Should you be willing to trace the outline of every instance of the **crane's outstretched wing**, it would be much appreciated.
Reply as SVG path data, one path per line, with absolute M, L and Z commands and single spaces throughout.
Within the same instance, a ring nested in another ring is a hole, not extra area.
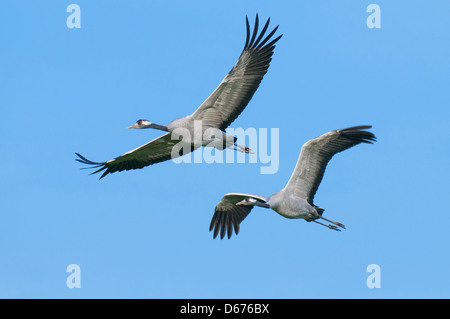
M 377 140 L 373 133 L 363 130 L 371 128 L 371 126 L 357 126 L 353 127 L 331 131 L 309 141 L 302 146 L 301 152 L 295 168 L 292 175 L 285 188 L 294 192 L 295 195 L 305 199 L 311 204 L 313 204 L 313 199 L 323 177 L 327 164 L 335 154 L 343 151 L 361 143 L 372 143 Z
M 236 64 L 226 76 L 215 90 L 192 115 L 195 120 L 203 120 L 202 125 L 218 128 L 223 131 L 237 118 L 247 105 L 260 84 L 269 67 L 274 52 L 275 44 L 282 36 L 282 35 L 267 43 L 278 29 L 278 25 L 263 39 L 264 34 L 267 30 L 270 21 L 270 17 L 267 21 L 258 37 L 257 38 L 259 20 L 257 14 L 254 29 L 250 39 L 250 28 L 247 16 L 246 19 L 247 35 L 244 48 Z
M 239 233 L 240 223 L 245 219 L 254 206 L 244 205 L 235 205 L 240 201 L 248 197 L 251 197 L 264 203 L 268 201 L 267 197 L 258 195 L 241 193 L 227 193 L 217 205 L 210 225 L 210 231 L 214 230 L 213 237 L 216 238 L 220 230 L 220 236 L 222 240 L 227 232 L 228 238 L 232 237 L 233 227 L 236 235 Z
M 180 140 L 172 140 L 171 133 L 167 133 L 143 145 L 120 156 L 105 162 L 94 162 L 89 160 L 77 153 L 75 153 L 79 158 L 75 160 L 85 164 L 92 165 L 90 168 L 98 168 L 93 174 L 104 171 L 99 180 L 108 174 L 125 170 L 140 169 L 146 166 L 182 156 L 194 150 L 199 147 L 190 146 L 179 144 Z M 176 148 L 174 146 L 178 144 Z

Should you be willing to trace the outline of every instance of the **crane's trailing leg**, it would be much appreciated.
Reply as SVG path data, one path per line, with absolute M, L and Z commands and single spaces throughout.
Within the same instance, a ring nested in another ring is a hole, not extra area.
M 320 217 L 320 218 L 325 220 L 344 229 L 346 229 L 344 225 L 343 224 L 336 221 L 333 221 L 325 218 L 321 216 Z
M 330 229 L 331 229 L 338 231 L 342 231 L 339 228 L 333 225 L 328 224 L 328 225 L 317 221 L 315 220 L 311 220 L 316 223 L 324 226 Z
M 241 146 L 237 144 L 232 144 L 234 145 L 231 145 L 227 148 L 241 152 L 246 153 L 254 154 L 254 153 L 249 147 L 245 146 Z
M 245 146 L 240 146 L 238 145 L 239 148 L 245 153 L 247 153 L 254 154 L 254 153 L 249 147 Z

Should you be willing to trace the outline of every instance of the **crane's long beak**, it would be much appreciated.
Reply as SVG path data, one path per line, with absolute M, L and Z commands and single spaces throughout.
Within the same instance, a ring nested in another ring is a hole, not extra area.
M 132 125 L 127 128 L 127 129 L 138 128 L 137 123 L 136 123 Z

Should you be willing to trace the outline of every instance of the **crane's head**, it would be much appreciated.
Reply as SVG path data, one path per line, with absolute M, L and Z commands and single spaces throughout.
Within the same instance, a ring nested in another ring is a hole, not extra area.
M 266 208 L 270 208 L 271 207 L 269 203 L 264 200 L 259 200 L 255 198 L 249 196 L 247 197 L 246 197 L 242 200 L 236 203 L 235 205 L 241 206 L 239 205 L 246 206 L 257 206 Z
M 257 200 L 251 197 L 247 197 L 237 203 L 235 204 L 238 205 L 256 205 L 254 204 L 258 201 Z
M 143 119 L 139 119 L 136 123 L 128 127 L 128 129 L 136 128 L 137 129 L 148 128 L 152 126 L 152 123 L 147 120 Z

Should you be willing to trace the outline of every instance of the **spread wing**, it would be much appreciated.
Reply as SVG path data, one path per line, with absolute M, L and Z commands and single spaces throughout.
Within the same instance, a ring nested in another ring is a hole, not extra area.
M 373 143 L 376 139 L 375 134 L 364 130 L 372 127 L 370 126 L 357 126 L 339 130 L 335 130 L 322 135 L 309 141 L 302 146 L 301 152 L 297 163 L 293 173 L 285 188 L 293 191 L 295 195 L 305 199 L 313 205 L 313 199 L 323 177 L 327 164 L 335 154 L 339 153 L 361 143 Z
M 179 144 L 181 140 L 171 140 L 171 133 L 167 133 L 143 145 L 120 156 L 105 162 L 94 162 L 89 160 L 77 153 L 75 153 L 79 158 L 76 160 L 84 164 L 92 165 L 88 168 L 99 168 L 93 174 L 104 171 L 100 178 L 100 179 L 110 173 L 119 172 L 125 170 L 139 169 L 157 163 L 182 156 L 198 148 L 190 145 Z
M 225 77 L 220 84 L 215 90 L 192 115 L 195 120 L 202 120 L 204 126 L 216 127 L 223 131 L 237 118 L 247 105 L 260 84 L 269 67 L 275 47 L 275 43 L 281 38 L 282 34 L 268 43 L 278 27 L 274 28 L 263 40 L 264 35 L 267 30 L 270 20 L 269 18 L 258 37 L 258 28 L 259 20 L 257 14 L 254 29 L 250 39 L 250 28 L 247 16 L 246 18 L 247 36 L 244 48 L 237 62 L 230 72 Z
M 240 201 L 248 197 L 251 197 L 264 203 L 268 201 L 267 197 L 258 195 L 241 193 L 227 193 L 217 205 L 210 225 L 210 231 L 214 230 L 213 236 L 215 239 L 219 233 L 222 240 L 227 232 L 228 238 L 232 237 L 233 227 L 236 235 L 239 233 L 240 223 L 245 219 L 254 206 L 244 205 L 235 205 Z

